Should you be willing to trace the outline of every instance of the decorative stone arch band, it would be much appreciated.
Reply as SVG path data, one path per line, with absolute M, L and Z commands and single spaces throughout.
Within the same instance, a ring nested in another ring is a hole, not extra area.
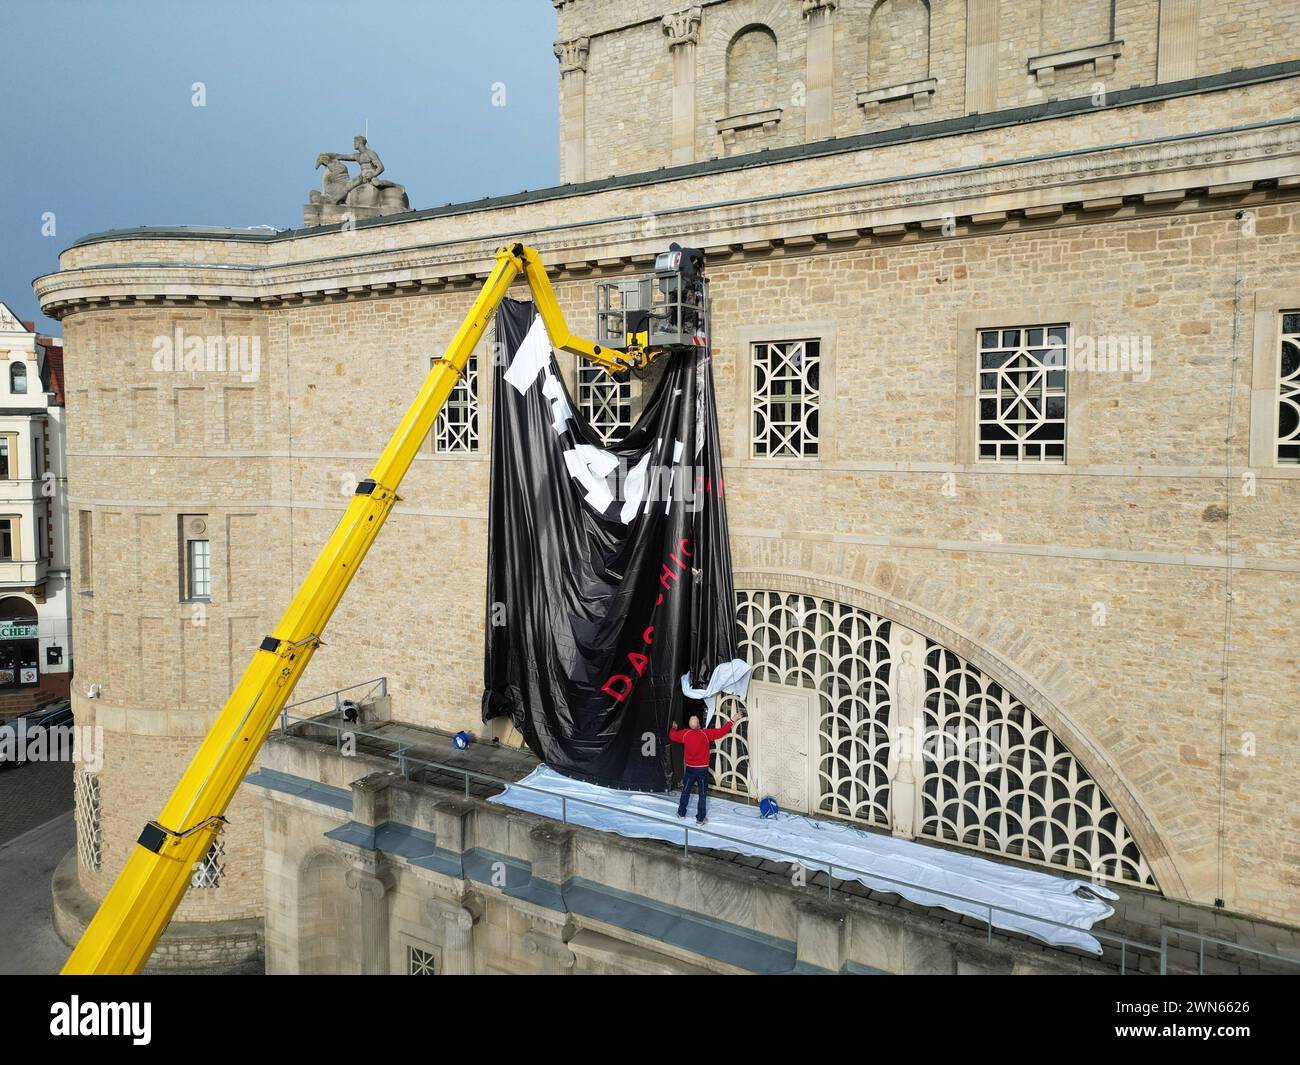
M 943 621 L 879 592 L 806 574 L 738 567 L 733 575 L 738 598 L 743 604 L 747 594 L 762 593 L 803 596 L 865 612 L 913 631 L 943 651 L 964 660 L 1022 705 L 1065 751 L 1056 751 L 1057 760 L 1068 753 L 1105 797 L 1140 853 L 1155 888 L 1170 896 L 1189 898 L 1184 876 L 1166 841 L 1166 833 L 1107 752 L 1094 742 L 1051 697 L 1009 662 Z M 762 687 L 760 663 L 753 663 L 758 688 Z M 725 768 L 728 752 L 724 748 L 718 752 Z M 868 816 L 856 818 L 880 824 L 880 819 Z M 883 765 L 866 768 L 881 773 Z M 1135 882 L 1130 878 L 1114 878 L 1121 882 Z M 747 749 L 743 757 L 748 760 L 753 752 Z

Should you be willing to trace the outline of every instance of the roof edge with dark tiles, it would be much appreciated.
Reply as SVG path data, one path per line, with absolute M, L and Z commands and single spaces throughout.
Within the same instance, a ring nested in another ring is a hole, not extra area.
M 370 228 L 555 200 L 825 156 L 946 137 L 1133 106 L 1202 93 L 1232 89 L 1300 76 L 1300 59 L 1257 67 L 1240 69 L 1179 81 L 1132 87 L 1108 93 L 1100 109 L 1091 95 L 989 112 L 794 145 L 582 182 L 546 187 L 350 222 L 351 229 Z M 190 239 L 210 237 L 239 242 L 271 243 L 339 231 L 343 224 L 280 230 L 264 226 L 245 228 L 183 225 L 130 227 L 90 233 L 71 243 L 69 249 L 107 241 L 139 239 Z

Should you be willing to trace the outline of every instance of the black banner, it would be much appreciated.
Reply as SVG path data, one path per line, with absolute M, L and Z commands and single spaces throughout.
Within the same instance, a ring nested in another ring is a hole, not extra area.
M 705 720 L 719 692 L 745 693 L 750 669 L 739 657 L 712 370 L 707 353 L 665 356 L 663 372 L 639 419 L 622 439 L 606 446 L 569 397 L 544 328 L 530 303 L 507 300 L 498 314 L 494 375 L 485 676 L 483 719 L 509 715 L 534 753 L 559 772 L 602 785 L 659 792 L 672 785 L 666 727 L 696 712 Z

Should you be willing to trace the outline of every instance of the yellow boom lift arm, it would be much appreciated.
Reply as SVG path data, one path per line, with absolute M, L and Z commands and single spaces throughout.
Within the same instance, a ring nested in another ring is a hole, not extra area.
M 496 264 L 445 354 L 436 361 L 370 473 L 359 485 L 343 516 L 271 635 L 265 637 L 156 821 L 148 821 L 128 859 L 64 967 L 64 974 L 135 974 L 145 965 L 225 820 L 224 814 L 321 641 L 322 633 L 397 500 L 399 486 L 493 316 L 519 274 L 524 275 L 553 347 L 592 361 L 614 374 L 645 366 L 657 355 L 678 345 L 650 346 L 643 332 L 629 336 L 623 345 L 607 346 L 581 339 L 569 331 L 539 253 L 521 243 L 498 249 Z

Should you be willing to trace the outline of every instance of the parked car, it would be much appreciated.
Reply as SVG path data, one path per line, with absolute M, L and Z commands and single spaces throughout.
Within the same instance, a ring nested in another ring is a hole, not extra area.
M 36 728 L 47 730 L 73 724 L 73 716 L 70 699 L 64 698 L 0 724 L 0 768 L 9 765 L 23 765 L 27 760 L 27 739 Z

